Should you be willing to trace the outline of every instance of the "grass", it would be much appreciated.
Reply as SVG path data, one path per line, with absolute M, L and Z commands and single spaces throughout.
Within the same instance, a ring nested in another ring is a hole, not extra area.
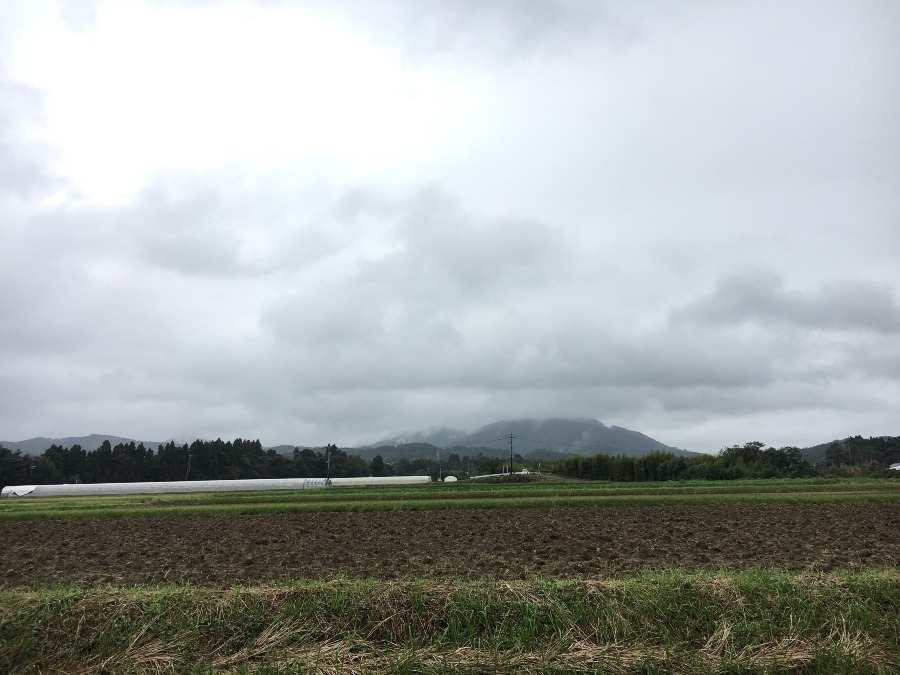
M 900 481 L 887 479 L 810 479 L 806 480 L 700 481 L 658 483 L 540 482 L 530 484 L 482 484 L 477 482 L 415 486 L 341 488 L 287 491 L 86 497 L 10 498 L 0 500 L 0 520 L 13 519 L 222 514 L 286 513 L 301 512 L 465 508 L 690 504 L 780 502 L 825 502 L 867 500 L 900 500 Z
M 0 589 L 0 673 L 223 673 L 266 675 L 293 673 L 687 673 L 891 673 L 900 671 L 900 573 L 896 567 L 874 571 L 831 573 L 791 573 L 775 570 L 685 572 L 681 570 L 646 572 L 615 580 L 525 581 L 285 581 L 279 585 L 224 588 L 168 586 L 86 588 L 61 586 L 32 590 Z M 532 484 L 470 484 L 213 494 L 21 499 L 0 500 L 0 519 L 61 518 L 343 510 L 541 507 L 560 505 L 693 504 L 900 499 L 900 480 L 812 480 L 660 483 L 541 482 Z
M 417 582 L 346 581 L 287 583 L 278 586 L 211 589 L 186 586 L 82 589 L 66 587 L 0 592 L 0 672 L 21 673 L 462 673 L 597 672 L 626 673 L 891 673 L 900 663 L 900 634 L 896 609 L 900 604 L 900 574 L 891 570 L 837 574 L 799 574 L 759 570 L 727 573 L 647 572 L 616 581 L 492 582 Z

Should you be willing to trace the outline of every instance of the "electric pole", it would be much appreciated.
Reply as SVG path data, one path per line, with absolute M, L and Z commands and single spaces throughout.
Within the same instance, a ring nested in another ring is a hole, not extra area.
M 513 442 L 514 434 L 510 433 L 508 437 L 509 441 L 509 451 L 510 455 L 509 464 L 509 473 L 512 474 L 513 472 Z
M 331 445 L 329 444 L 326 448 L 326 485 L 330 485 L 330 472 L 331 450 Z

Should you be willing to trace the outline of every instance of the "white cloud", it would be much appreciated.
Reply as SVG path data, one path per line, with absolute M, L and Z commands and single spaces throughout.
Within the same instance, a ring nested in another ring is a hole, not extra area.
M 310 176 L 362 176 L 406 162 L 408 157 L 441 151 L 443 135 L 435 132 L 451 119 L 460 124 L 466 116 L 465 91 L 449 96 L 444 82 L 409 68 L 350 27 L 329 21 L 328 15 L 311 5 L 288 5 L 266 8 L 240 3 L 186 6 L 136 2 L 104 2 L 89 27 L 74 33 L 50 21 L 35 31 L 29 46 L 32 57 L 18 66 L 21 73 L 47 89 L 47 124 L 61 151 L 59 170 L 70 177 L 89 199 L 118 202 L 129 199 L 154 173 L 175 169 L 206 172 L 234 163 L 265 172 L 273 166 L 295 166 Z
M 97 432 L 144 437 L 260 437 L 265 443 L 351 443 L 430 426 L 471 427 L 497 419 L 527 416 L 591 416 L 653 435 L 668 444 L 708 451 L 755 437 L 775 445 L 813 444 L 846 434 L 895 434 L 900 371 L 897 255 L 900 250 L 900 66 L 893 56 L 900 11 L 885 3 L 666 7 L 658 3 L 465 3 L 436 7 L 397 1 L 376 12 L 368 3 L 162 3 L 131 0 L 86 6 L 27 4 L 0 11 L 0 438 Z

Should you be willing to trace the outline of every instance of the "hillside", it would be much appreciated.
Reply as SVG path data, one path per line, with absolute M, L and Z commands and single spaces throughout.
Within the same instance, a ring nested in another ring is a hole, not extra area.
M 469 446 L 478 445 L 495 448 L 508 447 L 508 434 L 514 434 L 513 444 L 523 456 L 533 451 L 542 449 L 567 454 L 590 454 L 603 453 L 613 455 L 620 454 L 638 456 L 654 451 L 664 451 L 683 456 L 697 454 L 666 445 L 642 433 L 615 426 L 607 426 L 595 419 L 571 419 L 553 418 L 543 420 L 533 419 L 505 420 L 486 425 L 474 432 L 455 440 L 453 446 Z
M 844 465 L 856 465 L 871 461 L 877 462 L 885 466 L 900 461 L 900 436 L 881 436 L 865 438 L 857 435 L 806 448 L 800 450 L 803 457 L 813 465 L 821 467 Z
M 525 419 L 496 421 L 470 432 L 466 432 L 445 427 L 392 435 L 375 443 L 355 448 L 343 448 L 350 454 L 357 454 L 369 461 L 378 453 L 386 462 L 435 456 L 439 448 L 460 454 L 495 456 L 508 452 L 508 436 L 512 433 L 515 453 L 527 458 L 558 459 L 575 454 L 589 455 L 599 453 L 638 456 L 654 451 L 663 451 L 684 456 L 696 454 L 666 445 L 642 433 L 615 426 L 607 426 L 595 419 L 586 418 L 578 419 L 551 418 L 547 419 Z M 38 437 L 22 441 L 0 441 L 0 445 L 14 451 L 21 450 L 24 454 L 40 455 L 52 445 L 71 447 L 77 444 L 86 450 L 94 450 L 107 440 L 114 446 L 120 443 L 130 443 L 133 439 L 109 435 L 94 434 L 88 436 L 57 438 Z M 274 446 L 278 454 L 291 455 L 295 447 L 306 448 L 315 446 L 299 444 Z M 165 442 L 143 441 L 146 447 L 154 449 Z
M 465 431 L 443 427 L 404 433 L 399 433 L 382 439 L 371 445 L 376 446 L 396 446 L 416 444 L 428 444 L 438 447 L 449 447 L 459 438 L 467 434 Z
M 577 454 L 589 455 L 598 453 L 638 456 L 654 451 L 664 451 L 683 456 L 697 454 L 666 445 L 642 433 L 615 426 L 607 426 L 595 419 L 586 418 L 578 419 L 551 418 L 536 419 L 500 420 L 468 433 L 459 432 L 450 438 L 451 430 L 441 429 L 436 432 L 418 432 L 398 435 L 358 450 L 363 457 L 380 453 L 386 461 L 393 461 L 387 458 L 399 453 L 406 457 L 433 455 L 440 446 L 462 455 L 480 452 L 485 455 L 503 454 L 508 451 L 509 434 L 513 434 L 514 452 L 524 457 L 539 457 L 543 459 L 556 459 Z
M 818 445 L 800 449 L 801 455 L 808 461 L 815 466 L 821 466 L 825 464 L 826 458 L 826 450 L 835 443 L 839 443 L 839 440 L 835 440 Z

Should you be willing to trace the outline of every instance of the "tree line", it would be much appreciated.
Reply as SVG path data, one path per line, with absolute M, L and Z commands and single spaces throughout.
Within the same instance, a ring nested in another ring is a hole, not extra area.
M 379 453 L 370 461 L 332 445 L 319 449 L 295 448 L 290 456 L 263 448 L 259 440 L 236 439 L 232 441 L 198 441 L 180 445 L 170 442 L 155 449 L 131 442 L 113 445 L 107 440 L 94 450 L 87 450 L 76 444 L 68 448 L 54 444 L 38 457 L 0 447 L 0 485 L 39 484 L 275 478 L 388 476 L 395 475 L 464 476 L 479 473 L 498 473 L 507 469 L 507 456 L 463 455 L 451 451 L 440 463 L 435 456 L 402 457 L 388 464 Z M 900 437 L 874 437 L 866 439 L 856 436 L 830 444 L 820 469 L 810 464 L 796 447 L 768 448 L 760 441 L 732 446 L 714 455 L 680 456 L 660 451 L 641 456 L 612 455 L 574 456 L 555 462 L 542 461 L 544 471 L 580 479 L 614 481 L 723 480 L 763 478 L 795 478 L 827 473 L 857 475 L 860 469 L 876 474 L 894 462 L 900 462 Z M 515 468 L 538 469 L 537 462 L 514 455 Z
M 659 481 L 699 479 L 704 480 L 724 480 L 766 478 L 795 478 L 816 475 L 817 471 L 802 455 L 799 449 L 794 447 L 765 448 L 763 443 L 752 442 L 744 445 L 726 448 L 716 455 L 703 455 L 684 457 L 665 452 L 654 452 L 641 456 L 609 455 L 601 454 L 568 458 L 553 465 L 552 472 L 566 476 L 591 480 L 622 481 Z
M 263 448 L 259 440 L 238 439 L 231 441 L 195 441 L 189 445 L 170 442 L 155 449 L 136 442 L 112 444 L 107 440 L 94 450 L 88 450 L 77 444 L 69 447 L 54 444 L 37 457 L 0 446 L 0 485 L 126 482 L 274 478 L 349 477 L 407 475 L 430 475 L 434 480 L 451 473 L 466 475 L 481 472 L 498 472 L 504 460 L 479 454 L 471 456 L 452 452 L 439 462 L 435 456 L 400 458 L 389 464 L 378 454 L 369 462 L 334 445 L 322 449 L 296 448 L 288 455 Z M 523 457 L 516 455 L 518 466 L 524 465 Z
M 867 439 L 858 435 L 831 444 L 827 449 L 825 455 L 825 467 L 856 466 L 868 464 L 874 462 L 884 466 L 900 462 L 900 437 L 871 437 Z
M 370 466 L 360 457 L 349 454 L 333 445 L 317 450 L 295 448 L 292 456 L 281 455 L 272 449 L 264 450 L 259 440 L 238 439 L 232 441 L 198 441 L 181 445 L 171 442 L 154 449 L 132 442 L 113 445 L 107 440 L 94 450 L 86 450 L 77 444 L 67 448 L 54 444 L 39 456 L 24 455 L 0 446 L 0 485 L 161 481 L 314 477 L 357 477 L 371 475 Z

